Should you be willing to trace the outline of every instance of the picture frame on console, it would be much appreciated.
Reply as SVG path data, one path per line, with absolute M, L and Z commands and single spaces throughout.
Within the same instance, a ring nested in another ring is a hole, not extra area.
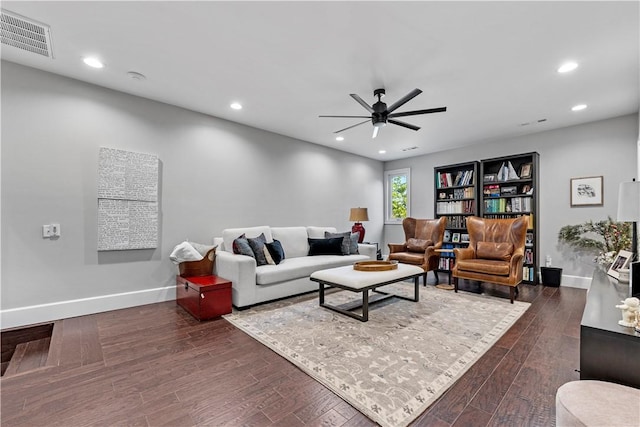
M 633 253 L 625 250 L 620 250 L 614 259 L 613 263 L 612 263 L 607 272 L 608 275 L 617 279 L 619 278 L 619 274 L 618 270 L 628 268 L 630 263 L 633 258 Z

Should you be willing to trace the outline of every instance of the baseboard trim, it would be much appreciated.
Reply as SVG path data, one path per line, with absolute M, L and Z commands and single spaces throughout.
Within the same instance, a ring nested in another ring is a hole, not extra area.
M 100 296 L 51 303 L 15 308 L 0 311 L 0 322 L 2 329 L 5 329 L 35 324 L 73 317 L 132 307 L 173 300 L 175 299 L 175 286 L 164 287 Z
M 562 275 L 562 279 L 561 284 L 562 287 L 569 287 L 583 289 L 589 289 L 591 283 L 592 277 L 587 277 L 568 275 Z

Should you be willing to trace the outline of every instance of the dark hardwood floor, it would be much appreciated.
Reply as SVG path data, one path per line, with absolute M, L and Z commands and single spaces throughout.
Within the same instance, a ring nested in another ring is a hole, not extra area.
M 0 381 L 1 405 L 0 421 L 3 426 L 252 426 L 370 426 L 374 423 L 293 365 L 222 319 L 199 323 L 172 301 L 69 319 L 56 322 L 46 365 L 31 371 L 3 377 Z M 555 426 L 555 393 L 560 384 L 579 379 L 579 328 L 586 292 L 579 289 L 522 285 L 518 300 L 533 302 L 532 306 L 502 338 L 450 389 L 414 422 L 412 426 Z M 506 296 L 505 290 L 485 285 L 485 292 Z

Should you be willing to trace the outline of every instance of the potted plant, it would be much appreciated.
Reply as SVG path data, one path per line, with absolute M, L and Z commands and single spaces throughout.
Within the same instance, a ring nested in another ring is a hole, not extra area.
M 617 253 L 621 250 L 630 250 L 631 246 L 631 223 L 625 222 L 614 222 L 610 216 L 608 219 L 595 222 L 590 220 L 582 224 L 574 225 L 567 225 L 561 228 L 558 235 L 559 242 L 564 243 L 581 252 L 592 253 L 596 255 L 594 261 L 598 264 L 607 267 L 612 263 Z

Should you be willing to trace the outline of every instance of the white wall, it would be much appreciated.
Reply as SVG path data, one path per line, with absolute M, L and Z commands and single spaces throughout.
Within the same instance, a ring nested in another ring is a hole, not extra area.
M 411 212 L 414 217 L 430 218 L 434 217 L 434 167 L 457 163 L 535 151 L 540 154 L 540 188 L 536 190 L 540 199 L 540 212 L 537 216 L 542 264 L 546 255 L 552 256 L 552 265 L 563 268 L 563 285 L 572 285 L 582 287 L 589 283 L 594 267 L 591 257 L 576 257 L 574 252 L 558 244 L 557 235 L 560 228 L 565 225 L 582 223 L 587 220 L 602 220 L 610 216 L 615 220 L 617 213 L 617 196 L 619 183 L 637 178 L 638 140 L 638 114 L 616 118 L 513 138 L 497 140 L 484 144 L 386 163 L 385 170 L 390 170 L 407 167 L 411 167 Z M 570 207 L 570 194 L 569 189 L 571 177 L 604 176 L 604 205 L 600 207 Z M 389 225 L 385 227 L 384 248 L 388 251 L 385 244 L 404 241 L 401 225 Z
M 1 229 L 1 301 L 3 328 L 173 298 L 176 268 L 167 258 L 174 246 L 184 240 L 208 243 L 225 228 L 260 225 L 330 225 L 342 230 L 350 229 L 349 207 L 368 206 L 367 241 L 381 241 L 383 219 L 383 164 L 379 162 L 160 103 L 129 95 L 7 62 L 2 62 Z M 97 175 L 98 149 L 102 146 L 159 155 L 160 161 L 160 244 L 156 250 L 97 252 Z M 57 240 L 42 239 L 40 226 L 54 222 L 61 224 L 62 237 Z

